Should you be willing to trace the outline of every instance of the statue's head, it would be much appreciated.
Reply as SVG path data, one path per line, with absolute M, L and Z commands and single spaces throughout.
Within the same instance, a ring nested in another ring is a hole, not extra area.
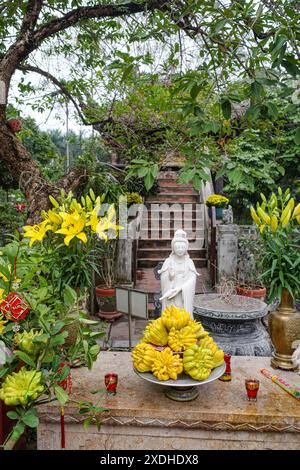
M 186 231 L 185 233 L 182 229 L 178 229 L 175 233 L 174 237 L 171 243 L 172 251 L 172 253 L 174 253 L 178 256 L 183 256 L 187 253 L 188 247 L 188 241 L 186 237 Z

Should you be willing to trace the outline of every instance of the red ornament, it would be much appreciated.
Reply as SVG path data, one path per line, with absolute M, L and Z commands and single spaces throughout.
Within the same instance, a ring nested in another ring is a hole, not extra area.
M 257 395 L 259 388 L 259 380 L 251 378 L 245 380 L 245 385 L 247 393 L 248 399 L 250 402 L 251 400 L 256 401 L 257 399 Z
M 105 385 L 107 390 L 107 394 L 110 395 L 115 395 L 116 393 L 117 386 L 118 380 L 118 375 L 115 373 L 109 373 L 105 375 Z
M 14 322 L 18 322 L 26 317 L 27 314 L 30 310 L 29 304 L 26 302 L 18 292 L 11 292 L 4 300 L 0 305 L 0 310 L 5 317 L 9 320 Z
M 12 132 L 15 133 L 20 132 L 22 129 L 22 121 L 20 119 L 12 118 L 7 121 L 7 124 Z
M 68 391 L 68 394 L 71 395 L 72 391 L 72 380 L 71 371 L 69 371 L 67 378 L 59 382 L 58 383 L 59 386 Z M 65 362 L 61 362 L 57 371 L 58 375 L 59 374 L 61 373 L 64 366 L 69 366 L 69 364 Z

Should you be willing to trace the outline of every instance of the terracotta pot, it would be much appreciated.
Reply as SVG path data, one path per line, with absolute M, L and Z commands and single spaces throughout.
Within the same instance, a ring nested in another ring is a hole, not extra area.
M 121 317 L 123 313 L 117 312 L 116 307 L 116 298 L 115 300 L 116 293 L 115 288 L 108 288 L 104 286 L 97 286 L 95 289 L 96 296 L 99 307 L 99 311 L 97 315 L 100 318 L 108 322 L 112 322 Z
M 294 370 L 299 367 L 293 362 L 292 358 L 293 350 L 294 350 L 293 343 L 300 338 L 300 313 L 295 308 L 295 303 L 288 290 L 284 288 L 282 291 L 282 297 L 281 302 L 276 311 L 270 313 L 269 318 L 269 329 L 272 342 L 275 348 L 275 352 L 271 361 L 272 367 L 287 370 Z
M 236 286 L 236 294 L 239 295 L 248 297 L 257 298 L 262 300 L 265 299 L 266 295 L 267 292 L 265 287 L 257 285 L 258 286 Z

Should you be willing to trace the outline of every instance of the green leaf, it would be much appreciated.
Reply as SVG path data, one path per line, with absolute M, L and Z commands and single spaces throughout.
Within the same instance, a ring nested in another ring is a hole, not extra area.
M 212 29 L 214 34 L 218 34 L 224 27 L 224 25 L 225 27 L 227 23 L 228 25 L 228 19 L 222 19 L 216 23 L 213 27 Z
M 230 119 L 231 117 L 232 108 L 231 107 L 231 102 L 229 100 L 225 100 L 221 102 L 221 106 L 224 118 L 226 119 Z
M 14 411 L 8 411 L 6 414 L 8 417 L 9 418 L 13 420 L 15 420 L 19 419 L 19 417 L 18 413 L 17 413 Z
M 152 187 L 154 183 L 154 179 L 155 180 L 150 171 L 149 171 L 145 177 L 144 180 L 145 187 L 148 192 Z
M 89 427 L 93 420 L 93 417 L 89 416 L 91 417 L 86 418 L 83 423 L 84 430 L 85 429 L 87 429 Z
M 251 95 L 256 98 L 260 98 L 263 95 L 264 89 L 263 87 L 259 82 L 255 81 L 251 83 Z
M 299 126 L 296 130 L 294 138 L 295 143 L 298 145 L 300 145 L 300 128 Z
M 64 294 L 64 301 L 67 307 L 71 307 L 73 306 L 77 299 L 77 293 L 69 285 L 65 285 Z
M 54 392 L 57 399 L 63 407 L 65 405 L 68 400 L 68 395 L 66 391 L 61 387 L 57 385 L 54 385 Z
M 286 70 L 289 74 L 295 77 L 296 76 L 299 74 L 300 74 L 300 70 L 295 64 L 290 62 L 286 60 L 282 60 L 281 64 Z
M 22 418 L 23 423 L 31 428 L 35 428 L 37 427 L 39 423 L 39 419 L 36 413 L 36 409 L 32 409 L 28 411 Z
M 22 351 L 17 351 L 19 350 L 15 351 L 14 350 L 14 355 L 16 356 L 24 362 L 34 369 L 36 368 L 36 364 L 35 363 L 31 358 L 31 357 L 24 352 Z
M 278 117 L 278 110 L 277 106 L 273 103 L 271 102 L 269 102 L 266 104 L 268 109 L 268 115 L 269 113 L 270 117 L 274 117 L 274 118 Z
M 9 368 L 0 368 L 0 378 L 4 377 L 9 371 Z

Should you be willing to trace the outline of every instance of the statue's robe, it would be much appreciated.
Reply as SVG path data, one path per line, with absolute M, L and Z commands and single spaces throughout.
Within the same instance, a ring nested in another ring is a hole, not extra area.
M 170 299 L 166 298 L 162 299 L 162 311 L 168 306 L 174 305 L 177 307 L 184 308 L 190 315 L 193 320 L 193 304 L 195 292 L 196 280 L 196 276 L 198 275 L 193 262 L 187 253 L 184 258 L 184 263 L 180 264 L 176 262 L 176 256 L 172 254 L 165 260 L 160 272 L 160 276 L 162 297 L 168 293 L 171 289 L 181 287 L 181 291 L 175 296 Z

